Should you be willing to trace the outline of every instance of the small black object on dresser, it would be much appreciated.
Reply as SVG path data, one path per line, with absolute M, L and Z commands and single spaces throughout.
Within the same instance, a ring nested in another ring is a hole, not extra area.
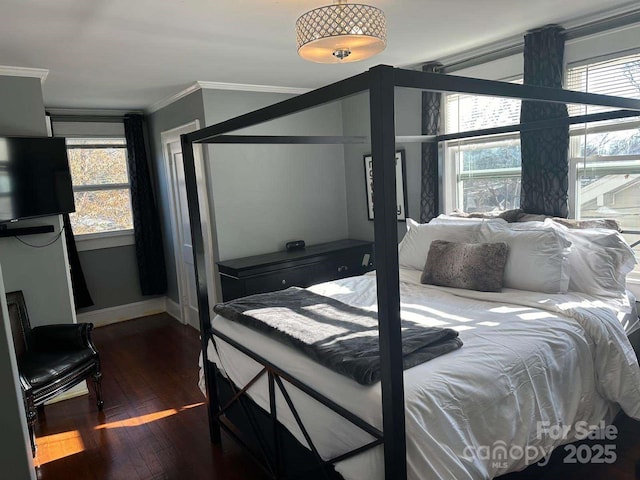
M 373 254 L 373 242 L 346 239 L 337 241 L 314 245 L 303 248 L 217 262 L 222 287 L 223 301 L 253 294 L 279 290 L 293 286 L 305 287 L 326 281 L 362 274 L 374 269 Z
M 305 248 L 305 241 L 303 240 L 295 240 L 293 241 L 287 242 L 285 245 L 286 250 L 288 251 L 301 249 Z

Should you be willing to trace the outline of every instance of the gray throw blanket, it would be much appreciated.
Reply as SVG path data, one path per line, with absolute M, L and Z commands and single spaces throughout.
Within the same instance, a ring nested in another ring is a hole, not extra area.
M 370 385 L 380 380 L 380 368 L 377 314 L 297 287 L 292 287 L 285 290 L 250 296 L 215 305 L 214 311 L 230 320 L 262 332 L 306 354 L 319 363 L 364 385 Z M 404 370 L 461 347 L 462 343 L 456 331 L 448 328 L 430 327 L 402 319 L 403 353 Z

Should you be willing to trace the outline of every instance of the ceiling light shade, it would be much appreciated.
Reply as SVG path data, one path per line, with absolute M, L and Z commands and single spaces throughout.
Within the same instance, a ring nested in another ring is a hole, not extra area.
M 386 19 L 383 11 L 375 7 L 363 4 L 348 4 L 346 0 L 339 0 L 335 3 L 312 10 L 299 17 L 296 23 L 297 44 L 299 56 L 307 60 L 320 63 L 342 63 L 358 61 L 368 58 L 384 50 L 386 46 Z

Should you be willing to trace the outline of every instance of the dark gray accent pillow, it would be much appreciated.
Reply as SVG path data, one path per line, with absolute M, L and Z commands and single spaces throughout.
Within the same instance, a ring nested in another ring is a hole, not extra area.
M 431 244 L 421 278 L 421 283 L 442 286 L 489 292 L 500 292 L 503 285 L 504 271 L 507 259 L 508 246 L 505 242 L 493 243 L 463 243 L 434 240 Z

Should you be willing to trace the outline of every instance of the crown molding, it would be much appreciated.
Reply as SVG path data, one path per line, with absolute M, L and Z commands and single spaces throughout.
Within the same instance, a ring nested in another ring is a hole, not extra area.
M 201 89 L 197 82 L 175 94 L 165 98 L 157 102 L 146 108 L 146 113 L 149 114 L 153 113 L 193 93 Z
M 297 95 L 307 93 L 313 89 L 304 88 L 277 86 L 248 84 L 218 82 L 206 81 L 196 81 L 196 82 L 179 92 L 155 103 L 146 109 L 146 113 L 151 114 L 199 90 L 219 90 L 242 91 L 270 93 L 292 94 Z
M 53 117 L 106 117 L 123 118 L 126 114 L 139 113 L 144 113 L 140 110 L 134 109 L 96 109 L 74 108 L 45 107 L 45 110 Z
M 218 82 L 198 81 L 197 84 L 203 89 L 227 90 L 238 91 L 244 91 L 257 92 L 270 93 L 293 94 L 297 95 L 309 92 L 313 89 L 308 88 L 304 88 L 280 86 L 260 85 Z
M 24 67 L 4 66 L 0 65 L 0 76 L 14 76 L 18 77 L 39 78 L 42 84 L 45 81 L 49 73 L 49 69 L 30 68 Z

